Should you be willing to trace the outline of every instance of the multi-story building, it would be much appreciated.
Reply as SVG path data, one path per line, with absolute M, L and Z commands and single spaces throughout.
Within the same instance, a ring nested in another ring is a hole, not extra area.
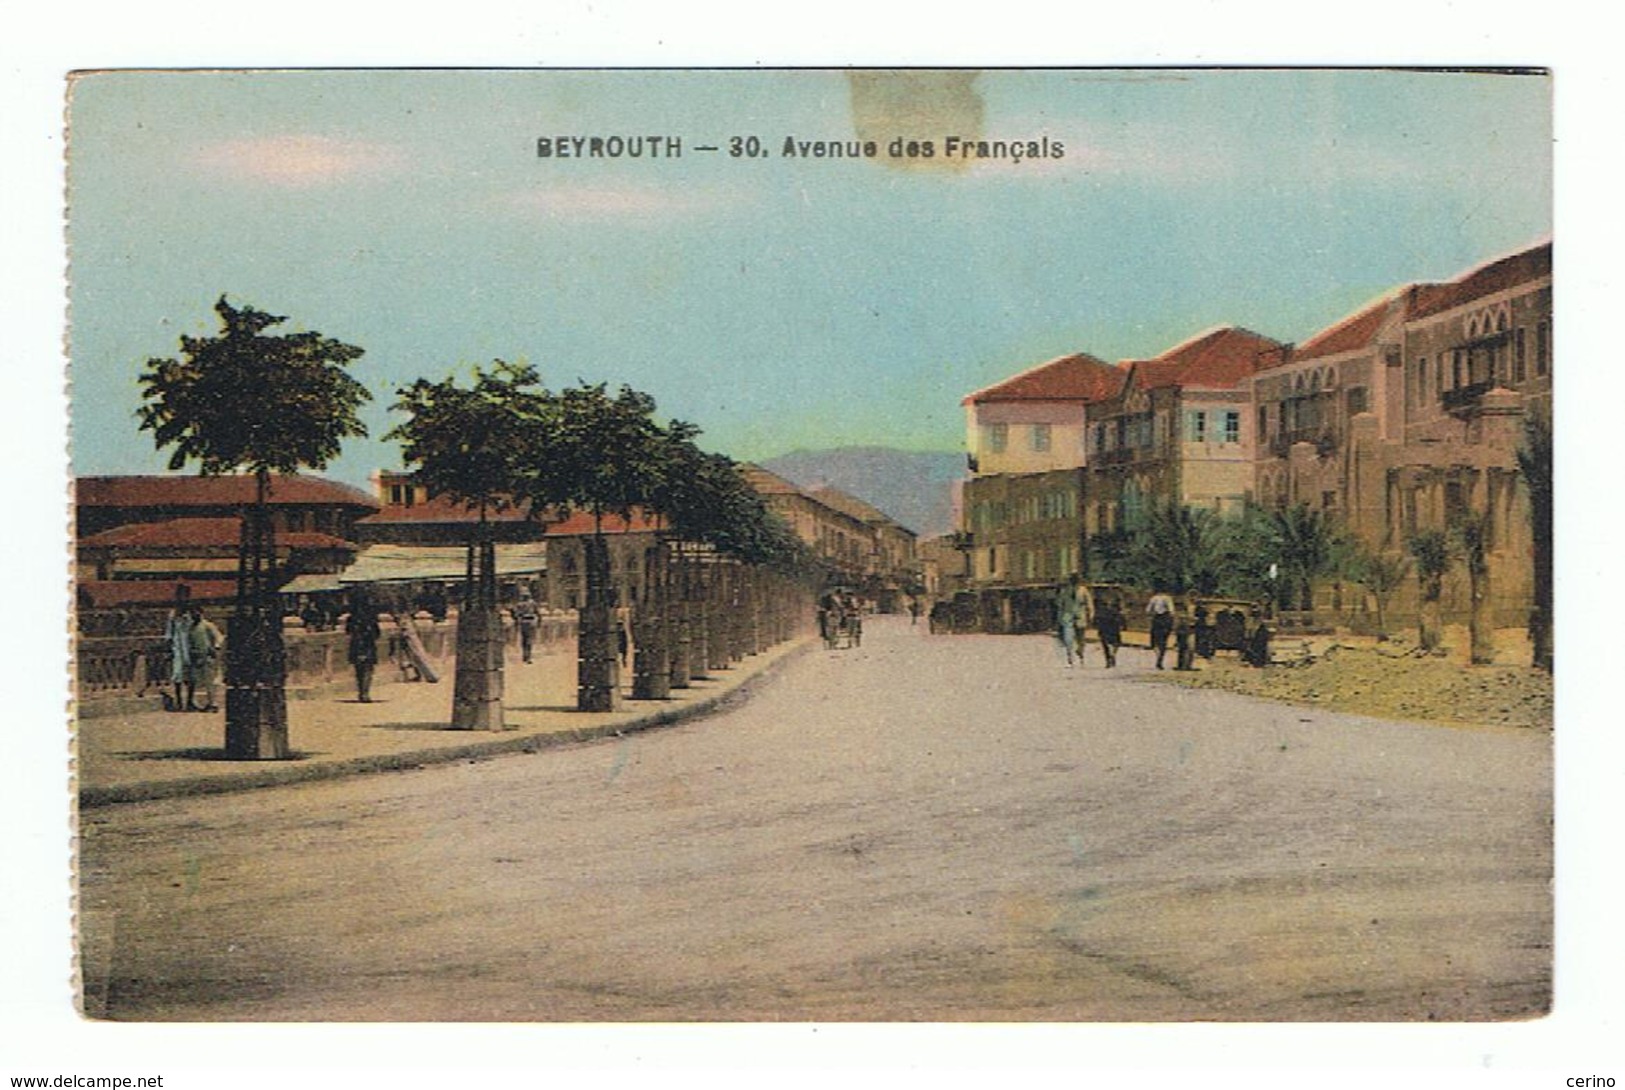
M 968 462 L 971 475 L 964 483 L 960 506 L 962 535 L 955 546 L 965 552 L 970 582 L 978 587 L 1018 587 L 1057 582 L 1085 568 L 1082 514 L 1085 505 L 1086 417 L 1088 407 L 1119 392 L 1126 372 L 1083 352 L 1052 360 L 966 396 Z
M 1092 536 L 1133 532 L 1154 505 L 1171 504 L 1212 509 L 1223 515 L 1240 513 L 1253 491 L 1256 432 L 1252 411 L 1250 384 L 1253 374 L 1281 358 L 1285 344 L 1232 325 L 1204 332 L 1152 359 L 1120 363 L 1127 374 L 1118 393 L 1088 405 L 1089 473 L 1085 531 Z
M 1405 321 L 1414 308 L 1419 286 L 1410 285 L 1382 297 L 1318 333 L 1265 367 L 1252 378 L 1252 397 L 1258 440 L 1255 468 L 1255 498 L 1262 507 L 1276 510 L 1301 504 L 1337 517 L 1349 528 L 1376 546 L 1386 537 L 1383 450 L 1403 440 L 1402 367 Z
M 833 487 L 825 486 L 807 490 L 812 499 L 863 522 L 871 532 L 869 544 L 870 556 L 866 566 L 867 588 L 882 611 L 891 612 L 901 608 L 901 596 L 919 583 L 919 572 L 916 556 L 916 534 L 867 502 Z
M 1400 286 L 1293 347 L 1235 326 L 1206 331 L 1153 359 L 1126 361 L 1110 368 L 1082 354 L 1052 361 L 967 397 L 970 478 L 964 484 L 959 531 L 950 546 L 966 556 L 965 577 L 973 589 L 1017 588 L 1054 581 L 1087 564 L 1087 544 L 1102 537 L 1126 540 L 1154 506 L 1175 505 L 1238 514 L 1251 500 L 1270 510 L 1301 504 L 1327 513 L 1371 548 L 1401 555 L 1419 531 L 1458 529 L 1470 520 L 1485 532 L 1494 622 L 1516 625 L 1528 614 L 1532 576 L 1528 489 L 1517 468 L 1526 419 L 1551 420 L 1553 368 L 1551 244 L 1547 242 L 1477 267 L 1450 281 Z M 1462 614 L 1468 590 L 1458 565 L 1445 590 L 1446 613 Z M 1415 590 L 1407 584 L 1395 606 Z
M 862 519 L 824 503 L 792 482 L 757 465 L 741 464 L 745 478 L 771 512 L 779 516 L 826 567 L 831 578 L 856 585 L 861 583 L 875 571 L 874 532 Z
M 1532 593 L 1531 539 L 1527 485 L 1520 475 L 1516 455 L 1525 442 L 1524 420 L 1532 416 L 1551 423 L 1553 370 L 1551 242 L 1479 266 L 1450 282 L 1420 288 L 1405 327 L 1402 366 L 1403 441 L 1386 461 L 1384 505 L 1387 517 L 1386 544 L 1396 549 L 1421 530 L 1448 530 L 1478 520 L 1486 534 L 1492 611 L 1497 624 L 1516 624 L 1526 616 Z M 1461 608 L 1466 590 L 1456 578 L 1446 607 Z
M 1084 352 L 1042 363 L 1001 382 L 969 394 L 962 400 L 967 414 L 967 450 L 972 479 L 991 475 L 1035 473 L 1076 468 L 1086 463 L 1085 406 L 1117 391 L 1123 378 L 1119 370 Z
M 1256 464 L 1256 495 L 1262 505 L 1276 509 L 1301 504 L 1332 515 L 1370 548 L 1400 555 L 1419 531 L 1454 529 L 1470 518 L 1486 518 L 1493 606 L 1498 623 L 1514 623 L 1529 605 L 1527 493 L 1516 466 L 1526 415 L 1550 420 L 1552 371 L 1550 242 L 1487 263 L 1447 282 L 1405 285 L 1313 336 L 1253 378 L 1254 407 L 1262 440 Z M 1464 606 L 1465 588 L 1453 577 L 1446 585 L 1447 612 Z

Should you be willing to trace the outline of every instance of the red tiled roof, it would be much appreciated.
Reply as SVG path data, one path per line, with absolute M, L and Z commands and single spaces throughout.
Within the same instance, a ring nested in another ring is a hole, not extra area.
M 607 513 L 602 517 L 602 531 L 607 534 L 654 532 L 663 527 L 662 523 L 635 510 L 630 520 L 624 519 L 619 514 Z M 545 530 L 546 537 L 592 535 L 595 531 L 597 521 L 591 512 L 578 510 L 573 512 L 561 521 L 548 523 Z
M 236 547 L 240 541 L 241 518 L 225 517 L 221 518 L 180 518 L 154 522 L 134 523 L 116 527 L 82 539 L 78 543 L 80 547 Z M 297 548 L 345 549 L 352 547 L 342 539 L 325 533 L 302 531 L 276 533 L 275 540 L 279 546 Z
M 236 591 L 236 580 L 166 579 L 162 580 L 86 580 L 77 582 L 76 590 L 81 603 L 91 608 L 110 608 L 133 605 L 171 604 L 175 600 L 177 582 L 189 587 L 191 600 L 203 602 L 220 602 L 234 599 Z
M 1238 327 L 1221 327 L 1196 336 L 1178 345 L 1152 360 L 1132 362 L 1133 384 L 1140 389 L 1150 389 L 1173 385 L 1230 388 L 1258 370 L 1284 346 L 1280 342 Z
M 75 503 L 88 507 L 175 507 L 253 504 L 256 497 L 256 483 L 253 475 L 185 476 L 184 475 L 82 476 L 76 480 Z M 272 475 L 269 500 L 272 505 L 333 505 L 377 509 L 380 504 L 366 492 L 352 486 L 307 475 Z
M 1086 353 L 1077 353 L 1052 360 L 1029 369 L 1001 382 L 972 393 L 963 399 L 964 404 L 1004 401 L 1060 400 L 1073 401 L 1097 401 L 1113 396 L 1120 390 L 1125 379 L 1124 371 Z
M 1412 318 L 1422 318 L 1449 310 L 1483 296 L 1495 293 L 1550 274 L 1552 270 L 1552 243 L 1550 241 L 1478 267 L 1447 283 L 1422 285 L 1417 293 Z
M 1327 357 L 1370 346 L 1391 315 L 1397 310 L 1402 317 L 1416 291 L 1422 285 L 1408 285 L 1382 297 L 1351 315 L 1318 332 L 1304 342 L 1290 354 L 1291 361 Z
M 474 523 L 479 521 L 478 507 L 470 507 L 447 496 L 434 496 L 426 500 L 409 505 L 393 504 L 387 505 L 377 512 L 357 521 L 358 527 L 381 523 Z M 524 522 L 528 517 L 528 506 L 510 507 L 499 510 L 488 509 L 486 515 L 488 522 Z

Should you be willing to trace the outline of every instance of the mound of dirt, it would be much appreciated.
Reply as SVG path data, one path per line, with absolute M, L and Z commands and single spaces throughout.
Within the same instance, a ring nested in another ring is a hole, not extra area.
M 1147 676 L 1156 681 L 1223 690 L 1269 699 L 1391 719 L 1420 720 L 1461 725 L 1491 725 L 1550 730 L 1553 722 L 1553 678 L 1544 671 L 1504 661 L 1516 655 L 1497 656 L 1497 664 L 1470 666 L 1460 653 L 1448 650 L 1443 656 L 1423 654 L 1403 641 L 1383 642 L 1329 638 L 1277 641 L 1277 663 L 1263 670 L 1243 666 L 1236 657 L 1222 653 L 1211 662 L 1200 661 L 1196 673 L 1167 672 Z

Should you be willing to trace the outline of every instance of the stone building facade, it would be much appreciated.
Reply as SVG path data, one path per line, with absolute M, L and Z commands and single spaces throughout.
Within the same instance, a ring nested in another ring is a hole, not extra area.
M 1125 379 L 1119 393 L 1088 405 L 1089 467 L 1085 529 L 1092 537 L 1134 533 L 1153 507 L 1169 504 L 1209 508 L 1223 515 L 1240 514 L 1252 494 L 1256 435 L 1249 388 L 1253 374 L 1279 359 L 1287 347 L 1280 342 L 1239 327 L 1224 327 L 1202 333 L 1152 359 L 1124 362 Z
M 965 481 L 960 502 L 961 526 L 954 548 L 965 555 L 964 571 L 972 587 L 1015 588 L 1055 583 L 1086 568 L 1083 514 L 1086 505 L 1087 413 L 1090 405 L 1121 390 L 1126 372 L 1084 352 L 1048 361 L 965 397 L 969 478 Z
M 1551 423 L 1553 374 L 1552 247 L 1548 241 L 1484 264 L 1448 281 L 1400 286 L 1294 346 L 1233 326 L 1208 331 L 1152 359 L 1106 365 L 1083 353 L 1051 361 L 966 397 L 969 465 L 955 547 L 967 556 L 968 583 L 981 589 L 1052 581 L 1087 565 L 1087 547 L 1098 539 L 1127 539 L 1153 507 L 1171 503 L 1237 515 L 1251 503 L 1275 511 L 1300 504 L 1327 513 L 1372 551 L 1403 557 L 1416 533 L 1455 530 L 1476 519 L 1486 529 L 1492 618 L 1500 626 L 1520 625 L 1528 615 L 1532 590 L 1529 496 L 1517 465 L 1529 417 Z M 1445 587 L 1445 616 L 1459 619 L 1467 611 L 1467 582 L 1458 562 Z M 1414 608 L 1415 580 L 1407 580 L 1389 606 L 1396 611 Z

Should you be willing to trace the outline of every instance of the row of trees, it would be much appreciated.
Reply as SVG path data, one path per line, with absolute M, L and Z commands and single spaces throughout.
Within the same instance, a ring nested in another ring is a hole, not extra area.
M 406 418 L 385 437 L 400 441 L 406 463 L 433 494 L 447 496 L 479 513 L 470 534 L 464 611 L 460 614 L 454 726 L 500 726 L 501 650 L 490 514 L 516 505 L 540 521 L 583 510 L 592 514 L 596 531 L 587 551 L 588 604 L 582 618 L 583 638 L 613 639 L 604 518 L 641 511 L 671 535 L 709 546 L 714 554 L 804 577 L 809 567 L 806 550 L 783 523 L 770 514 L 730 459 L 697 447 L 698 428 L 683 421 L 658 422 L 653 398 L 636 390 L 587 384 L 550 392 L 532 367 L 499 362 L 474 370 L 471 381 L 421 379 L 399 390 L 392 408 Z M 364 350 L 314 333 L 267 333 L 287 319 L 220 299 L 214 308 L 223 326 L 217 337 L 182 337 L 180 357 L 149 360 L 141 376 L 140 429 L 152 431 L 158 448 L 172 448 L 171 470 L 195 463 L 204 475 L 247 472 L 258 481 L 256 501 L 244 514 L 236 604 L 228 625 L 226 750 L 234 758 L 288 757 L 283 658 L 274 538 L 268 503 L 274 475 L 325 469 L 347 439 L 368 434 L 358 411 L 371 394 L 345 370 Z M 614 660 L 613 647 L 584 652 L 582 661 Z M 591 689 L 584 674 L 581 706 L 592 707 Z
M 637 512 L 652 520 L 660 537 L 707 545 L 714 555 L 791 574 L 806 570 L 805 548 L 767 508 L 730 459 L 697 447 L 698 427 L 683 421 L 658 422 L 651 396 L 624 386 L 612 393 L 605 384 L 583 384 L 554 393 L 542 387 L 535 368 L 496 361 L 490 369 L 475 368 L 471 386 L 461 386 L 454 376 L 438 381 L 421 379 L 401 390 L 393 408 L 407 417 L 385 437 L 401 442 L 404 459 L 430 491 L 480 512 L 469 542 L 469 587 L 459 621 L 457 680 L 452 725 L 475 730 L 501 727 L 502 644 L 488 512 L 516 505 L 536 519 L 556 518 L 581 509 L 593 515 L 594 533 L 586 548 L 587 594 L 579 619 L 580 661 L 578 707 L 591 711 L 609 710 L 614 704 L 617 651 L 608 546 L 602 531 L 606 514 L 629 519 Z M 655 587 L 667 586 L 665 540 L 657 540 L 648 560 Z M 649 631 L 650 642 L 664 644 L 659 631 Z

